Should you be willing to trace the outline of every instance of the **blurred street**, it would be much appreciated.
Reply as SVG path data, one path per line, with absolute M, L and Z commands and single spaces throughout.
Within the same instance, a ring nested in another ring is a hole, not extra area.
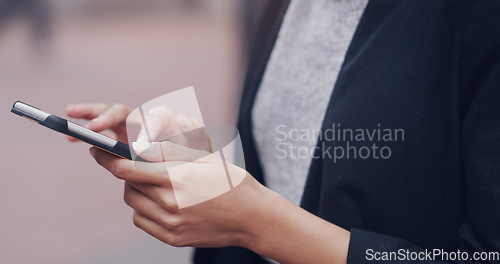
M 71 144 L 63 136 L 10 113 L 10 109 L 15 100 L 21 100 L 50 113 L 63 116 L 66 104 L 84 102 L 123 103 L 134 108 L 158 96 L 184 87 L 195 86 L 205 123 L 235 123 L 242 76 L 240 29 L 234 2 L 222 1 L 214 6 L 185 6 L 181 4 L 152 1 L 149 7 L 133 7 L 137 2 L 131 1 L 121 9 L 117 1 L 104 1 L 96 6 L 93 0 L 82 0 L 73 6 L 53 0 L 51 4 L 51 28 L 49 37 L 36 40 L 31 36 L 30 21 L 16 16 L 0 28 L 0 117 L 2 122 L 0 138 L 4 151 L 1 161 L 0 192 L 0 263 L 49 263 L 53 264 L 114 263 L 189 263 L 191 249 L 180 249 L 167 246 L 134 227 L 132 223 L 132 211 L 122 201 L 123 184 L 97 165 L 88 154 L 89 146 L 83 143 Z

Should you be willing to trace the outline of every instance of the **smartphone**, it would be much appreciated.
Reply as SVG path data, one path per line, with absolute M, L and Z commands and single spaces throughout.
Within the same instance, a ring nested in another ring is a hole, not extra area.
M 56 131 L 78 139 L 117 156 L 125 159 L 132 160 L 132 156 L 137 157 L 137 156 L 127 144 L 120 142 L 95 132 L 57 116 L 46 113 L 37 108 L 20 101 L 16 101 L 12 107 L 11 112 L 20 116 L 36 122 L 41 125 Z

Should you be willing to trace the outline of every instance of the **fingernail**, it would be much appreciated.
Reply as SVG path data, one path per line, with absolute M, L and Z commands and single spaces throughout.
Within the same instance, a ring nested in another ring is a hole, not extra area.
M 185 116 L 181 114 L 180 113 L 177 117 L 177 122 L 182 126 L 187 129 L 192 129 L 194 125 L 192 121 Z
M 147 149 L 150 148 L 150 143 L 148 142 L 141 142 L 135 141 L 137 142 L 133 142 L 132 144 L 134 151 L 138 154 L 147 154 Z
M 74 111 L 75 109 L 75 105 L 73 104 L 69 104 L 66 106 L 66 110 L 69 111 Z

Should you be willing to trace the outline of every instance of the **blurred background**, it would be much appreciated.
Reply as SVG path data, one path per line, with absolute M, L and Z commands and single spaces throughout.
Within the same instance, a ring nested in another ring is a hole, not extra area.
M 135 228 L 132 223 L 132 211 L 122 201 L 123 184 L 95 164 L 88 153 L 89 146 L 83 143 L 69 144 L 63 136 L 10 113 L 10 109 L 15 100 L 21 100 L 54 114 L 64 116 L 65 104 L 85 102 L 123 103 L 133 108 L 168 92 L 194 85 L 206 123 L 235 123 L 243 74 L 241 2 L 233 0 L 0 0 L 0 110 L 1 125 L 0 136 L 4 151 L 1 158 L 0 195 L 0 263 L 63 263 L 67 264 L 94 263 L 190 263 L 191 249 L 169 247 Z

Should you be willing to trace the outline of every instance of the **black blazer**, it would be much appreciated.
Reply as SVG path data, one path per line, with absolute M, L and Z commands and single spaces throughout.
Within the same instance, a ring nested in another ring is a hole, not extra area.
M 374 129 L 378 126 L 394 129 L 405 129 L 405 142 L 384 142 L 392 151 L 392 156 L 388 159 L 314 159 L 311 165 L 301 206 L 315 215 L 351 231 L 348 262 L 354 264 L 374 262 L 366 260 L 366 250 L 383 251 L 441 249 L 448 251 L 500 251 L 500 0 L 371 0 L 366 8 L 348 50 L 334 89 L 323 123 L 323 129 L 331 128 L 334 123 L 346 128 Z M 258 15 L 259 24 L 254 28 L 247 76 L 240 109 L 239 124 L 248 171 L 261 182 L 265 181 L 258 159 L 252 134 L 251 109 L 288 3 L 280 0 L 270 0 Z M 259 256 L 245 249 L 231 247 L 227 248 L 197 250 L 194 263 L 265 263 Z M 320 140 L 319 144 L 332 148 L 345 142 Z M 369 146 L 368 142 L 349 142 L 356 147 Z

